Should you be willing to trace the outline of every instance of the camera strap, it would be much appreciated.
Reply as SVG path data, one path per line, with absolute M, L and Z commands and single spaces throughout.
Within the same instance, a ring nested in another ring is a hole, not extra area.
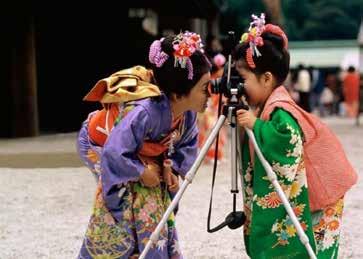
M 218 155 L 219 134 L 219 132 L 218 131 L 216 138 L 215 147 L 214 161 L 213 170 L 212 180 L 211 191 L 211 193 L 209 207 L 207 223 L 207 231 L 210 233 L 214 232 L 225 226 L 225 225 L 222 226 L 220 225 L 216 227 L 211 229 L 210 224 L 212 208 L 213 193 L 215 181 L 217 165 Z M 220 93 L 218 104 L 218 118 L 220 117 L 222 108 L 222 94 Z

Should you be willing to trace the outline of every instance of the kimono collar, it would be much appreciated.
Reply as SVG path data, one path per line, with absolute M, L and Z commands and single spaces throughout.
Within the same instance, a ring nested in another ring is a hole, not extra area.
M 166 120 L 165 123 L 167 125 L 172 125 L 173 121 L 178 118 L 184 115 L 185 113 L 185 112 L 181 114 L 176 118 L 174 116 L 172 111 L 171 100 L 162 92 L 159 101 L 160 99 L 161 105 L 161 112 L 164 113 L 168 113 L 166 114 L 165 114 L 165 118 L 167 118 L 167 122 Z

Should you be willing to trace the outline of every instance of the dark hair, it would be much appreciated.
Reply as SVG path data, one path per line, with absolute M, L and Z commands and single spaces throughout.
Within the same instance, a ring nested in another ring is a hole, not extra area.
M 297 68 L 299 71 L 305 69 L 305 65 L 301 63 L 299 64 L 298 64 Z
M 284 47 L 284 42 L 282 37 L 276 34 L 269 32 L 264 32 L 261 36 L 265 45 L 257 47 L 262 56 L 257 57 L 256 55 L 253 56 L 253 60 L 256 66 L 255 68 L 249 67 L 246 61 L 246 52 L 249 47 L 249 43 L 243 43 L 237 45 L 234 53 L 234 58 L 237 60 L 243 60 L 246 68 L 252 72 L 256 75 L 259 76 L 268 71 L 272 73 L 276 79 L 279 86 L 285 81 L 289 71 L 290 63 L 290 56 L 288 51 Z
M 196 50 L 190 57 L 193 67 L 193 80 L 188 79 L 188 68 L 181 68 L 179 64 L 176 68 L 174 65 L 174 57 L 173 55 L 174 51 L 173 46 L 174 36 L 168 36 L 162 41 L 161 46 L 162 51 L 169 55 L 168 59 L 165 62 L 161 67 L 157 67 L 152 64 L 152 68 L 154 72 L 154 76 L 156 83 L 161 90 L 169 97 L 173 92 L 179 97 L 184 96 L 189 94 L 191 90 L 204 74 L 210 71 L 211 68 L 206 56 L 200 51 Z
M 349 66 L 348 68 L 348 72 L 355 72 L 355 67 L 353 66 Z

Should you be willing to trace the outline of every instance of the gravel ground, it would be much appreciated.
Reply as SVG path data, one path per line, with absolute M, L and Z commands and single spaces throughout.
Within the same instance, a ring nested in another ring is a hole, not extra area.
M 44 136 L 36 138 L 5 140 L 0 140 L 0 259 L 37 258 L 75 258 L 79 250 L 91 210 L 95 188 L 95 181 L 86 168 L 80 167 L 76 159 L 69 159 L 69 155 L 75 152 L 74 142 L 76 133 L 51 136 Z M 177 225 L 183 251 L 186 258 L 248 258 L 244 251 L 241 229 L 233 230 L 226 228 L 212 234 L 207 233 L 206 229 L 207 215 L 209 202 L 212 166 L 206 165 L 200 168 L 193 182 L 187 189 L 181 201 L 177 221 Z M 362 127 L 355 127 L 353 120 L 337 118 L 329 118 L 325 120 L 337 134 L 341 140 L 349 158 L 360 175 L 358 184 L 351 189 L 346 196 L 346 200 L 340 254 L 339 258 L 363 258 L 362 234 L 363 224 L 363 183 L 362 179 L 363 167 L 361 163 L 363 152 Z M 213 204 L 212 227 L 221 222 L 232 209 L 232 196 L 229 191 L 230 187 L 230 181 L 229 160 L 220 164 L 216 182 Z

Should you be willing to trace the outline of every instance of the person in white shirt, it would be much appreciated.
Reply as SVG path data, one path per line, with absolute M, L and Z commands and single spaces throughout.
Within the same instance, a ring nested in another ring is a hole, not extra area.
M 299 106 L 308 112 L 310 112 L 311 111 L 309 97 L 310 97 L 311 83 L 311 77 L 309 72 L 301 63 L 298 67 L 297 81 L 296 82 L 295 88 L 299 93 Z

